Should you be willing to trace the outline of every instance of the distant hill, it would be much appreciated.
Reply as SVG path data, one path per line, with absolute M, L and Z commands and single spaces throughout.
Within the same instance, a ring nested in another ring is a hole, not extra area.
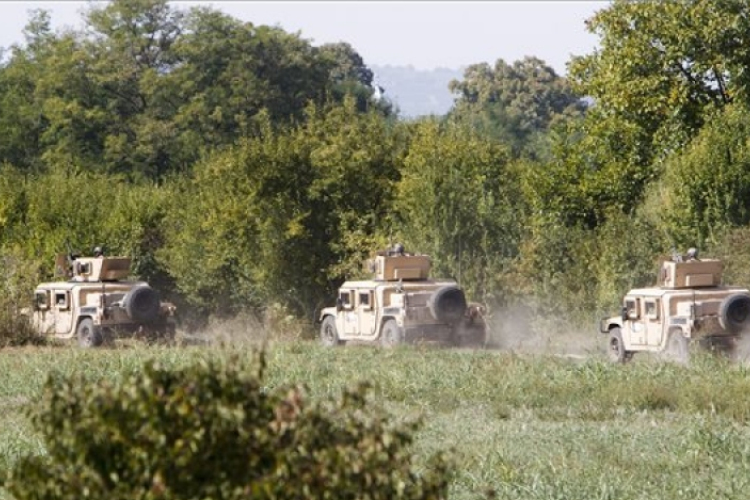
M 384 96 L 390 100 L 398 107 L 400 116 L 407 118 L 414 118 L 429 115 L 442 115 L 448 112 L 453 105 L 454 97 L 448 89 L 449 82 L 454 79 L 459 80 L 463 79 L 463 69 L 437 68 L 433 70 L 419 70 L 411 66 L 370 66 L 375 75 L 375 82 L 385 90 Z

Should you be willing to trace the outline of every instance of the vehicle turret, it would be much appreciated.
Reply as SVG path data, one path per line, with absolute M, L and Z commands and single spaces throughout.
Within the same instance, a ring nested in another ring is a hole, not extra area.
M 405 253 L 403 245 L 397 243 L 386 250 L 378 252 L 376 256 L 367 263 L 367 268 L 372 274 L 372 280 L 394 281 L 405 280 L 425 280 L 429 279 L 431 263 L 430 257 L 426 255 L 420 255 Z
M 56 255 L 55 263 L 56 275 L 67 277 L 70 281 L 81 282 L 109 282 L 123 280 L 128 278 L 132 261 L 131 257 L 113 256 L 105 256 L 99 247 L 96 247 L 93 257 L 83 257 L 74 253 Z
M 685 256 L 674 254 L 670 260 L 663 260 L 659 277 L 659 286 L 663 288 L 675 289 L 719 286 L 722 282 L 723 262 L 717 259 L 698 259 L 696 250 L 691 248 Z

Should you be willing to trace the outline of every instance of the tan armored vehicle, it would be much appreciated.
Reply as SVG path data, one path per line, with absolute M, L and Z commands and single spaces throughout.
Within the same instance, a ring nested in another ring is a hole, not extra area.
M 340 287 L 336 306 L 323 309 L 320 316 L 321 324 L 320 334 L 322 343 L 327 346 L 339 345 L 349 341 L 379 342 L 386 347 L 417 340 L 435 341 L 457 345 L 485 345 L 486 327 L 482 314 L 482 307 L 477 304 L 468 304 L 463 291 L 454 280 L 439 280 L 429 278 L 430 258 L 425 255 L 411 255 L 404 253 L 401 245 L 395 245 L 392 249 L 380 253 L 369 264 L 369 269 L 373 274 L 373 279 L 358 281 L 347 281 Z
M 145 282 L 126 280 L 130 272 L 131 258 L 103 256 L 100 250 L 95 249 L 95 257 L 57 256 L 56 265 L 57 272 L 68 277 L 67 281 L 41 283 L 35 290 L 33 310 L 29 312 L 32 325 L 40 334 L 59 339 L 76 339 L 81 347 L 93 347 L 101 345 L 105 339 L 123 336 L 142 336 L 149 339 L 170 339 L 174 337 L 175 327 L 174 316 L 175 306 L 160 300 L 159 294 Z
M 746 288 L 722 285 L 723 262 L 713 259 L 698 260 L 696 250 L 691 248 L 685 256 L 676 255 L 662 263 L 657 286 L 649 288 L 633 289 L 624 297 L 621 315 L 603 320 L 600 325 L 600 331 L 609 335 L 608 352 L 611 361 L 625 362 L 631 359 L 634 353 L 642 351 L 663 352 L 678 360 L 687 360 L 689 343 L 697 341 L 700 345 L 730 348 L 738 337 L 750 328 L 750 292 Z

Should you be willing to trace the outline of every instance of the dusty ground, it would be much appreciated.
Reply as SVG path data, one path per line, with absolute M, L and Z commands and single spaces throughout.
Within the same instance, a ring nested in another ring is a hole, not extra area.
M 515 308 L 507 311 L 495 311 L 488 321 L 488 337 L 485 349 L 529 355 L 548 355 L 579 359 L 586 359 L 592 357 L 604 357 L 607 337 L 598 333 L 595 324 L 589 328 L 565 328 L 557 320 L 534 317 L 530 309 Z M 181 331 L 178 335 L 183 343 L 192 345 L 255 344 L 281 340 L 309 338 L 314 331 L 317 339 L 317 330 L 309 330 L 311 325 L 270 325 L 249 315 L 241 315 L 231 320 L 223 321 L 211 321 L 207 327 L 198 332 L 186 333 Z M 473 349 L 482 346 L 467 346 L 459 349 Z M 362 345 L 362 343 L 350 342 L 349 345 Z M 435 344 L 436 348 L 447 347 L 441 344 Z M 310 331 L 303 332 L 304 327 Z
M 568 357 L 581 358 L 593 356 L 601 356 L 605 353 L 606 336 L 599 334 L 595 324 L 587 328 L 581 327 L 571 327 L 553 318 L 544 318 L 537 316 L 528 308 L 517 307 L 512 309 L 496 311 L 489 319 L 488 347 L 501 350 L 525 354 L 559 355 Z

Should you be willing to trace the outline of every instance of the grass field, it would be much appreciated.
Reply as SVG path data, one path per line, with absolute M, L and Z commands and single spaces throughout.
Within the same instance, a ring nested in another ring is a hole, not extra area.
M 626 366 L 611 365 L 595 354 L 584 359 L 523 355 L 500 351 L 466 351 L 415 347 L 387 350 L 358 346 L 327 350 L 312 342 L 288 342 L 269 346 L 266 382 L 269 388 L 304 382 L 312 399 L 338 394 L 342 388 L 362 380 L 374 382 L 373 401 L 387 408 L 397 420 L 421 415 L 424 423 L 414 449 L 419 460 L 440 449 L 448 452 L 456 465 L 450 491 L 452 499 L 475 499 L 493 490 L 496 498 L 552 499 L 613 499 L 746 498 L 750 485 L 750 369 L 707 355 L 697 356 L 688 367 L 666 363 L 645 356 Z M 0 429 L 0 466 L 8 467 L 23 454 L 44 452 L 25 415 L 24 408 L 33 403 L 49 373 L 88 373 L 93 380 L 116 377 L 139 368 L 146 359 L 158 359 L 167 365 L 182 366 L 202 357 L 226 357 L 231 354 L 252 355 L 249 347 L 146 348 L 136 347 L 85 351 L 68 347 L 0 350 L 0 413 L 4 424 Z

